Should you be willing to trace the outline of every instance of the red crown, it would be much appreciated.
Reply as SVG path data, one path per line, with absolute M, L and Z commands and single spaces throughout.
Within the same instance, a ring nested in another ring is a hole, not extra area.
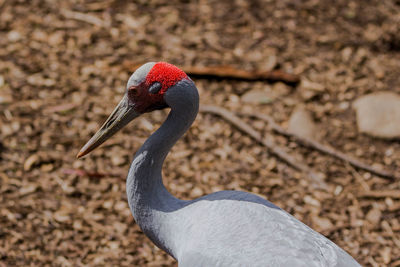
M 162 87 L 158 94 L 163 94 L 168 88 L 174 85 L 181 80 L 188 77 L 185 72 L 184 72 L 175 66 L 171 64 L 164 62 L 157 62 L 152 68 L 147 75 L 145 83 L 148 86 L 155 82 L 160 82 L 162 85 Z

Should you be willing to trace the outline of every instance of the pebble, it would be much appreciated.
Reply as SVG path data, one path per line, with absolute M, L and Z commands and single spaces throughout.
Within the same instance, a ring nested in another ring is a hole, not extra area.
M 111 161 L 114 166 L 120 166 L 124 164 L 125 164 L 126 160 L 126 158 L 122 156 L 115 154 L 113 154 L 111 158 Z
M 7 35 L 9 41 L 12 42 L 16 42 L 20 40 L 22 36 L 21 35 L 18 31 L 10 31 Z
M 400 97 L 398 94 L 390 92 L 378 92 L 360 97 L 354 101 L 353 106 L 356 112 L 357 126 L 359 131 L 375 137 L 389 139 L 400 138 Z
M 369 222 L 374 225 L 378 224 L 381 218 L 382 212 L 377 208 L 373 208 L 367 213 L 366 218 Z
M 255 89 L 256 90 L 252 90 L 244 94 L 241 98 L 241 100 L 245 103 L 262 104 L 266 104 L 272 102 L 273 100 L 268 94 L 267 92 L 261 90 Z
M 330 219 L 317 216 L 313 216 L 312 219 L 313 224 L 317 226 L 321 232 L 322 231 L 323 231 L 331 229 L 333 226 L 333 225 Z
M 310 113 L 302 106 L 298 106 L 293 112 L 290 117 L 288 125 L 288 129 L 289 131 L 298 135 L 302 137 L 310 138 L 311 139 L 315 139 L 316 131 L 316 126 Z

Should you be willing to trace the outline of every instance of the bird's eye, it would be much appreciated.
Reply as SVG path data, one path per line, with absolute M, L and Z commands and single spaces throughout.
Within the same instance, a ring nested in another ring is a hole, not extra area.
M 154 94 L 158 93 L 161 89 L 162 88 L 162 84 L 158 82 L 154 82 L 149 88 L 149 93 Z

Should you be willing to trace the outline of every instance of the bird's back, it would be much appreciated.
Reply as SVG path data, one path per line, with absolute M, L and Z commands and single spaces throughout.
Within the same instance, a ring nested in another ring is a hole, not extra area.
M 170 225 L 176 229 L 171 231 L 175 236 L 176 244 L 176 256 L 180 266 L 309 266 L 360 266 L 355 260 L 331 241 L 313 230 L 273 204 L 255 195 L 239 191 L 221 191 L 189 202 L 184 207 L 172 212 L 169 217 Z

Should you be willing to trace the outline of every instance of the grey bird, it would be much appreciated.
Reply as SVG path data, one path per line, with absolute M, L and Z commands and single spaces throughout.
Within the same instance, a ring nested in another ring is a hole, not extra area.
M 103 125 L 79 152 L 78 157 L 82 157 L 100 145 L 132 120 L 144 113 L 169 107 L 171 111 L 162 126 L 149 137 L 137 152 L 131 164 L 126 183 L 129 206 L 136 222 L 153 243 L 177 260 L 180 267 L 213 266 L 305 266 L 309 267 L 324 266 L 360 266 L 352 257 L 330 240 L 310 228 L 280 208 L 265 199 L 250 193 L 239 191 L 221 191 L 204 196 L 194 200 L 185 201 L 176 198 L 170 194 L 163 184 L 161 171 L 163 163 L 170 149 L 188 129 L 194 121 L 199 109 L 199 95 L 194 82 L 181 70 L 175 66 L 164 62 L 151 62 L 143 65 L 135 71 L 129 79 L 124 97 Z

